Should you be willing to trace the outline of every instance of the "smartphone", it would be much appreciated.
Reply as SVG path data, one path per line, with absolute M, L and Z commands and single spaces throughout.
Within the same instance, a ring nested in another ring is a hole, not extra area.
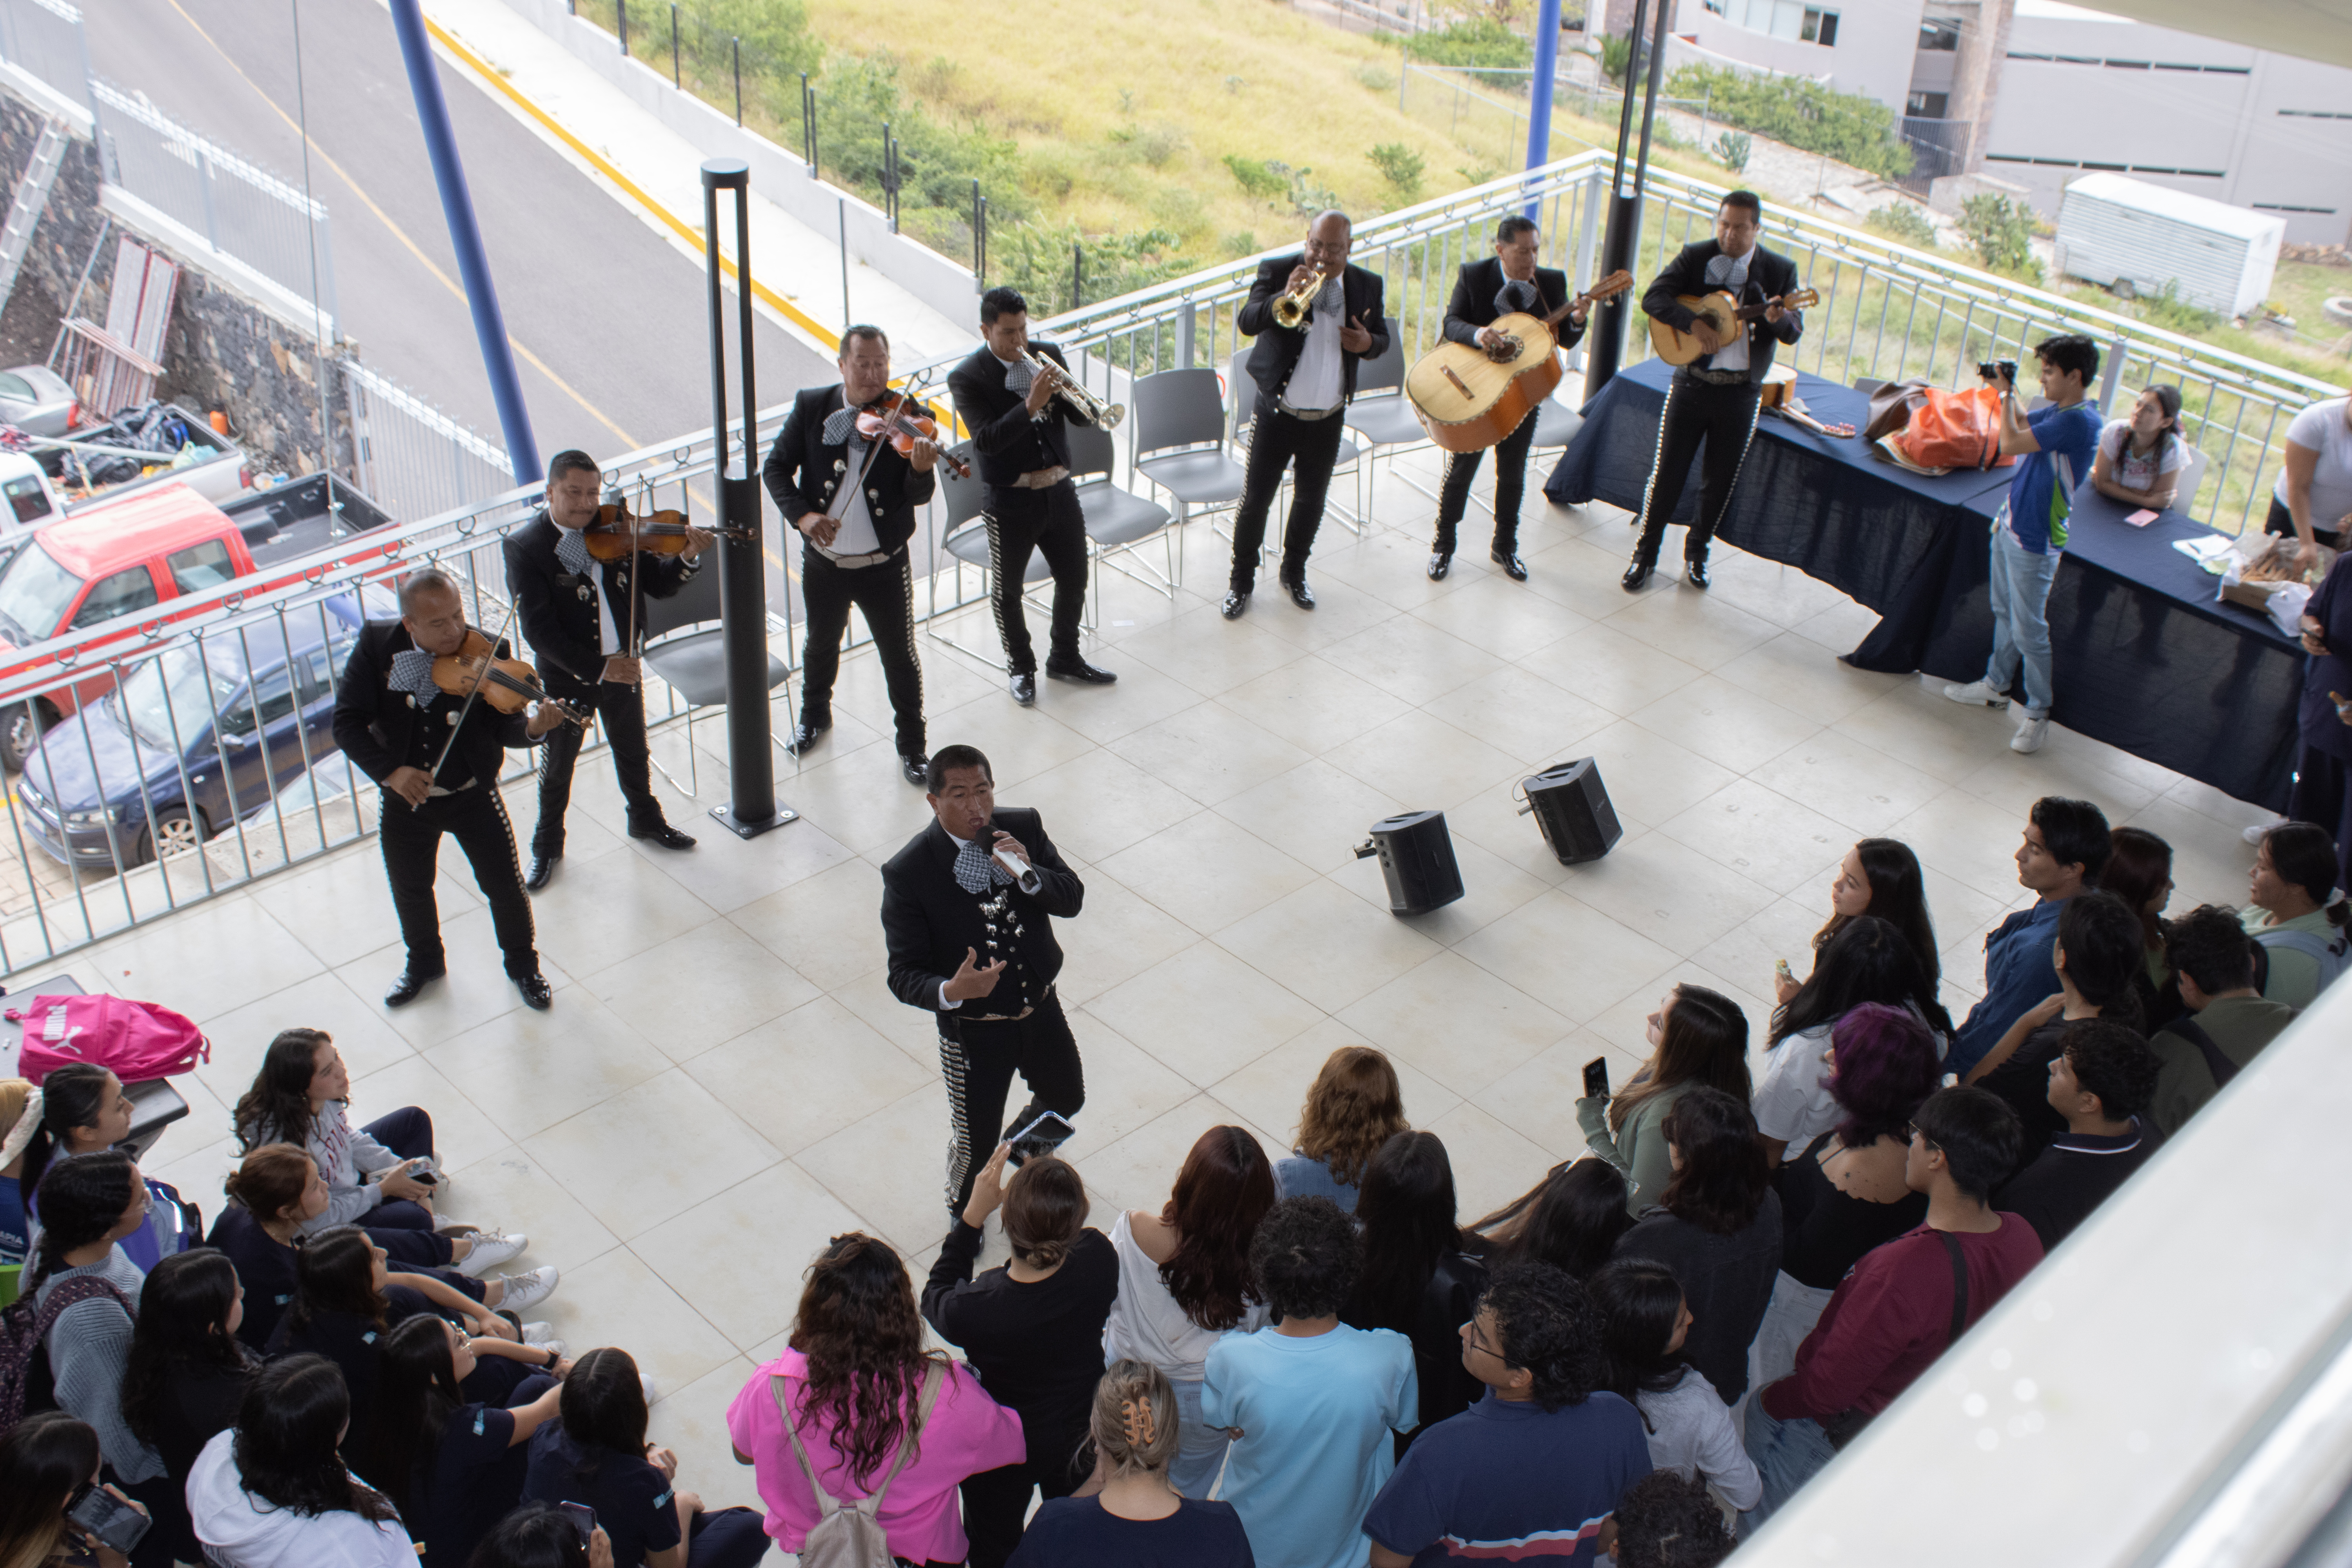
M 431 1187 L 437 1186 L 437 1175 L 430 1170 L 421 1170 L 411 1173 L 411 1179 L 425 1186 Z
M 1583 1070 L 1583 1085 L 1587 1099 L 1604 1098 L 1610 1094 L 1608 1068 L 1605 1058 L 1597 1058 L 1585 1064 Z
M 1006 1163 L 1018 1167 L 1027 1159 L 1052 1153 L 1075 1133 L 1075 1126 L 1057 1113 L 1047 1110 L 1041 1113 L 1028 1124 L 1014 1132 L 1008 1141 L 1012 1147 Z
M 72 1524 L 94 1536 L 100 1543 L 127 1556 L 147 1533 L 152 1522 L 135 1508 L 100 1487 L 87 1482 L 70 1498 L 65 1517 Z
M 564 1517 L 572 1522 L 583 1547 L 587 1546 L 597 1525 L 593 1509 L 586 1505 L 564 1500 L 559 1506 Z
M 1782 980 L 1793 981 L 1795 977 L 1791 969 L 1785 958 L 1776 959 L 1775 969 L 1776 975 Z

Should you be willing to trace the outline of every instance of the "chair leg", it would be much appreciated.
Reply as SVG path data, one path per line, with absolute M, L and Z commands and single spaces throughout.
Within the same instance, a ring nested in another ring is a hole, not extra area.
M 694 751 L 692 734 L 694 708 L 690 703 L 686 710 L 690 785 L 681 784 L 660 760 L 651 742 L 652 737 L 648 734 L 648 758 L 654 767 L 675 788 L 681 790 L 688 799 L 698 799 L 698 789 L 693 785 L 698 785 L 698 764 Z

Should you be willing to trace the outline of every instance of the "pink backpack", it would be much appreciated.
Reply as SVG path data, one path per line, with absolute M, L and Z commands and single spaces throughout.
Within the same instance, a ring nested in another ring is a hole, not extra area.
M 17 1070 L 19 1077 L 37 1082 L 56 1068 L 77 1062 L 89 1062 L 109 1068 L 126 1085 L 185 1073 L 211 1057 L 209 1042 L 187 1016 L 153 1004 L 129 1000 L 108 994 L 34 996 L 23 1009 L 9 1008 L 4 1016 L 24 1026 Z

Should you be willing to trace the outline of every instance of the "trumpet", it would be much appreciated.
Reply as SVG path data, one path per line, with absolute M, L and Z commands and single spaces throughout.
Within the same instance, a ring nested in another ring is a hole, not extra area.
M 1277 296 L 1272 304 L 1272 314 L 1276 324 L 1288 330 L 1299 330 L 1304 326 L 1307 311 L 1328 277 L 1318 268 L 1314 276 Z
M 1074 414 L 1087 424 L 1107 431 L 1117 427 L 1127 410 L 1123 404 L 1103 402 L 1067 374 L 1059 364 L 1024 348 L 1019 352 L 1022 363 L 1028 366 L 1033 375 L 1052 378 L 1055 395 L 1067 404 Z

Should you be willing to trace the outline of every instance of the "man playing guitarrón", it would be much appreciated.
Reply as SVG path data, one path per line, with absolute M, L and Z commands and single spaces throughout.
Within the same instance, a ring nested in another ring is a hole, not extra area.
M 1727 341 L 1678 299 L 1727 291 L 1743 306 L 1775 300 L 1798 289 L 1794 261 L 1759 246 L 1760 202 L 1753 193 L 1737 189 L 1724 197 L 1716 218 L 1715 239 L 1685 246 L 1643 293 L 1643 307 L 1649 315 L 1696 338 L 1706 352 L 1674 374 L 1662 416 L 1658 447 L 1637 523 L 1642 532 L 1622 584 L 1628 593 L 1640 590 L 1655 567 L 1666 527 L 1679 502 L 1691 464 L 1704 440 L 1706 457 L 1698 515 L 1687 531 L 1685 565 L 1692 586 L 1706 589 L 1708 545 L 1727 509 L 1759 412 L 1759 390 L 1779 343 L 1794 344 L 1802 333 L 1801 313 L 1772 304 Z
M 1444 336 L 1450 341 L 1493 351 L 1504 342 L 1491 323 L 1516 312 L 1547 317 L 1570 300 L 1566 274 L 1536 265 L 1541 238 L 1536 223 L 1516 214 L 1501 220 L 1496 228 L 1494 257 L 1461 266 L 1444 325 Z M 1513 581 L 1526 581 L 1527 570 L 1517 552 L 1517 529 L 1525 484 L 1526 461 L 1539 417 L 1532 411 L 1496 447 L 1495 528 L 1490 557 Z M 1427 576 L 1441 581 L 1448 574 L 1461 521 L 1484 452 L 1447 453 Z M 1579 304 L 1555 331 L 1559 350 L 1571 349 L 1582 337 L 1589 308 Z

